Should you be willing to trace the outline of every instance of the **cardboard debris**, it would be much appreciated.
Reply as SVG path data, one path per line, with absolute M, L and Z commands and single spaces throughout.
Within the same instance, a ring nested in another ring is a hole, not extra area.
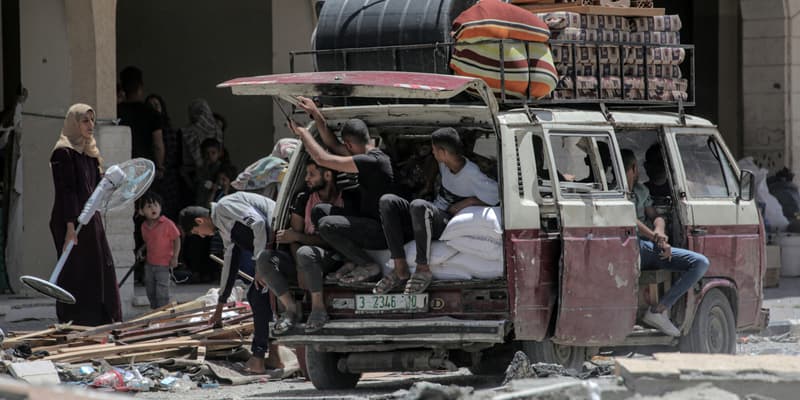
M 8 364 L 8 369 L 12 376 L 23 380 L 31 384 L 56 384 L 60 383 L 58 373 L 54 365 L 51 361 L 34 361 L 30 362 L 19 362 Z

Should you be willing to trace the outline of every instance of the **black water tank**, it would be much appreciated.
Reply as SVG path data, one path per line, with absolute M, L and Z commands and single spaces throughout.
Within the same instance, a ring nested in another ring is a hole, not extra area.
M 451 41 L 450 33 L 453 20 L 463 11 L 475 4 L 478 0 L 326 0 L 320 12 L 314 40 L 316 50 L 444 43 Z M 397 70 L 415 72 L 449 73 L 449 48 L 443 47 L 435 51 L 431 48 L 403 50 L 394 54 L 389 50 L 372 51 L 367 53 L 350 52 L 345 56 L 341 54 L 318 54 L 316 58 L 317 69 L 321 71 L 352 70 Z

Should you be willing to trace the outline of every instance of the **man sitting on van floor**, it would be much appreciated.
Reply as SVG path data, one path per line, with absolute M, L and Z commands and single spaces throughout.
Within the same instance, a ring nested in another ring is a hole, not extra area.
M 404 292 L 408 294 L 424 292 L 431 283 L 432 275 L 429 264 L 431 241 L 439 238 L 451 217 L 468 206 L 495 206 L 499 201 L 498 183 L 482 173 L 477 165 L 464 157 L 464 151 L 462 142 L 457 131 L 452 128 L 440 128 L 431 134 L 432 151 L 439 166 L 441 181 L 440 189 L 433 203 L 419 198 L 410 202 L 400 197 L 392 194 L 383 195 L 380 200 L 380 212 L 386 238 L 395 267 L 394 272 L 383 277 L 373 289 L 374 294 L 383 294 L 401 286 L 405 287 Z M 416 269 L 413 275 L 410 274 L 403 245 L 410 239 L 415 239 L 417 248 Z
M 209 321 L 211 325 L 221 324 L 223 307 L 231 293 L 238 274 L 239 260 L 242 249 L 250 251 L 256 259 L 258 264 L 267 263 L 269 257 L 266 251 L 275 202 L 267 197 L 247 192 L 238 192 L 221 198 L 219 202 L 211 204 L 211 209 L 197 206 L 186 207 L 179 214 L 180 225 L 185 234 L 197 235 L 203 237 L 213 236 L 215 231 L 219 231 L 225 249 L 220 291 L 217 306 Z M 272 312 L 266 287 L 262 286 L 260 277 L 256 275 L 256 280 L 248 289 L 247 298 L 253 312 L 254 328 L 251 351 L 253 356 L 247 361 L 246 368 L 253 373 L 263 373 L 265 369 L 265 356 L 268 350 L 269 340 L 269 323 L 272 319 Z
M 341 133 L 342 143 L 337 139 L 328 127 L 324 117 L 311 99 L 298 97 L 299 102 L 298 106 L 305 110 L 315 121 L 317 128 L 324 143 L 332 152 L 326 151 L 313 137 L 307 129 L 298 125 L 293 121 L 289 121 L 289 127 L 302 141 L 306 150 L 318 165 L 332 170 L 348 173 L 358 173 L 359 210 L 355 212 L 323 203 L 316 206 L 312 212 L 312 220 L 318 220 L 319 235 L 334 249 L 350 261 L 337 274 L 343 283 L 350 283 L 366 281 L 380 277 L 381 268 L 364 249 L 382 250 L 387 248 L 381 224 L 378 203 L 381 196 L 392 191 L 394 183 L 393 171 L 389 156 L 371 144 L 368 127 L 361 119 L 350 119 L 344 123 Z
M 632 192 L 637 214 L 637 227 L 639 239 L 641 270 L 663 269 L 682 273 L 678 280 L 670 288 L 657 305 L 651 306 L 643 317 L 643 322 L 658 329 L 665 334 L 676 337 L 680 336 L 680 332 L 672 323 L 666 315 L 669 309 L 703 277 L 709 267 L 709 261 L 704 255 L 685 249 L 671 247 L 664 232 L 665 222 L 663 218 L 657 215 L 656 211 L 652 206 L 652 201 L 647 187 L 638 182 L 639 176 L 637 160 L 632 150 L 624 149 L 621 153 L 628 185 Z
M 290 229 L 281 230 L 276 233 L 276 243 L 289 245 L 298 270 L 292 270 L 270 263 L 259 263 L 257 267 L 258 275 L 263 278 L 262 284 L 268 285 L 286 310 L 273 327 L 273 333 L 279 334 L 287 331 L 297 322 L 298 314 L 295 303 L 288 289 L 288 281 L 296 281 L 298 271 L 302 274 L 303 281 L 311 293 L 312 310 L 305 326 L 307 332 L 313 332 L 320 329 L 328 320 L 323 295 L 323 274 L 327 273 L 340 264 L 332 258 L 333 252 L 325 249 L 327 245 L 319 235 L 311 217 L 311 209 L 319 203 L 328 203 L 339 208 L 345 206 L 342 196 L 336 187 L 335 177 L 332 171 L 309 160 L 306 164 L 305 184 L 309 190 L 298 195 L 291 209 Z

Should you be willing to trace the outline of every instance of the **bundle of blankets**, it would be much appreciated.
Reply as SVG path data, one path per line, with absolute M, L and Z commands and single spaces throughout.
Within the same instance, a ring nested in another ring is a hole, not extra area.
M 552 96 L 557 99 L 598 98 L 598 89 L 603 98 L 670 101 L 687 100 L 688 81 L 683 78 L 680 66 L 686 57 L 685 49 L 667 46 L 680 44 L 681 21 L 678 15 L 669 15 L 645 17 L 629 17 L 597 15 L 587 15 L 563 11 L 537 14 L 550 28 L 552 39 L 596 42 L 600 44 L 555 44 L 551 45 L 554 62 L 561 78 Z M 648 46 L 627 45 L 620 46 L 612 42 L 641 43 Z M 610 42 L 606 47 L 602 42 Z
M 680 44 L 681 21 L 678 15 L 670 15 L 647 17 L 630 17 L 581 14 L 564 11 L 535 14 L 516 6 L 496 0 L 483 0 L 466 10 L 454 20 L 452 34 L 455 44 L 450 66 L 455 74 L 483 79 L 499 98 L 512 99 L 592 99 L 603 98 L 637 100 L 675 101 L 688 99 L 688 81 L 683 77 L 680 65 L 686 57 L 685 49 L 671 46 Z M 551 44 L 550 39 L 577 41 L 584 42 L 575 44 Z
M 439 239 L 431 243 L 429 261 L 434 280 L 451 280 L 494 279 L 503 276 L 502 247 L 502 226 L 501 211 L 499 207 L 467 207 L 452 218 Z M 416 270 L 416 243 L 412 241 L 405 245 L 406 260 L 412 273 Z M 390 272 L 394 267 L 393 261 L 389 260 L 384 266 L 384 273 Z

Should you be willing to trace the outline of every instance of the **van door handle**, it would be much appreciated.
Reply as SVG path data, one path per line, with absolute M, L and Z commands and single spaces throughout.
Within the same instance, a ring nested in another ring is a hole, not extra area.
M 707 234 L 707 230 L 704 228 L 692 228 L 691 230 L 691 234 L 697 236 L 703 236 Z

